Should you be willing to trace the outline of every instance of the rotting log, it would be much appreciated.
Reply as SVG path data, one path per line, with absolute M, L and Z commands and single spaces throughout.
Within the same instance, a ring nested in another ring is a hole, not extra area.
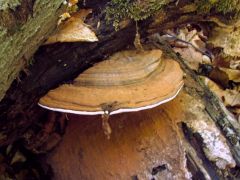
M 8 144 L 21 137 L 28 128 L 35 123 L 39 122 L 42 110 L 37 105 L 37 100 L 49 90 L 64 82 L 71 80 L 84 70 L 96 62 L 105 58 L 115 52 L 133 44 L 134 38 L 136 31 L 134 22 L 122 23 L 120 29 L 117 33 L 111 23 L 107 25 L 105 17 L 106 15 L 103 10 L 106 6 L 106 1 L 86 1 L 84 6 L 80 6 L 80 8 L 91 8 L 93 12 L 85 21 L 95 30 L 100 42 L 90 43 L 59 43 L 52 45 L 40 47 L 32 60 L 33 65 L 29 65 L 28 73 L 21 72 L 18 78 L 20 82 L 15 80 L 8 91 L 4 98 L 0 103 L 0 123 L 1 127 L 0 134 L 0 146 Z M 197 14 L 194 17 L 194 12 L 186 12 L 184 7 L 189 5 L 187 1 L 183 3 L 179 4 L 180 8 L 174 3 L 170 3 L 166 10 L 162 13 L 138 23 L 140 32 L 143 38 L 147 34 L 173 27 L 190 22 L 196 21 L 197 22 L 207 18 L 206 16 Z M 23 41 L 19 42 L 15 40 L 13 42 L 18 44 L 17 52 L 22 53 L 30 52 L 31 47 L 37 47 L 33 43 L 37 45 L 45 38 L 39 35 L 46 31 L 48 25 L 50 30 L 53 26 L 52 22 L 56 21 L 58 16 L 50 16 L 51 14 L 48 10 L 52 12 L 51 3 L 56 3 L 59 1 L 51 1 L 44 11 L 46 13 L 40 13 L 37 5 L 44 6 L 46 2 L 40 2 L 36 1 L 34 4 L 33 18 L 29 18 L 27 22 L 31 22 L 38 17 L 47 19 L 47 21 L 38 21 L 37 27 L 43 22 L 41 30 L 36 36 L 32 37 L 31 43 Z M 16 57 L 13 52 L 8 58 L 8 53 L 2 53 L 0 56 L 5 56 L 7 63 L 4 67 L 4 71 L 1 70 L 3 82 L 7 74 L 2 72 L 8 71 L 8 67 L 14 70 L 10 78 L 7 78 L 8 85 L 2 82 L 4 92 L 10 83 L 16 76 L 22 66 L 11 65 L 10 57 L 15 58 L 14 62 L 19 65 L 20 60 L 23 56 Z M 25 54 L 23 59 L 28 59 L 30 55 Z M 175 21 L 177 17 L 184 17 L 179 19 Z M 15 31 L 17 34 L 22 32 Z M 32 25 L 31 28 L 37 28 Z M 0 45 L 5 45 L 6 42 Z M 54 6 L 52 7 L 58 9 Z
M 188 76 L 186 76 L 189 80 L 186 86 L 187 86 L 187 91 L 189 91 L 189 93 L 196 93 L 201 99 L 205 107 L 206 112 L 211 118 L 218 126 L 221 130 L 224 135 L 227 139 L 233 155 L 239 167 L 240 165 L 240 136 L 239 131 L 240 127 L 238 122 L 229 115 L 228 114 L 225 107 L 212 91 L 210 91 L 208 87 L 204 85 L 204 84 L 194 71 L 189 67 L 188 66 L 183 59 L 173 52 L 172 52 L 171 48 L 164 43 L 165 42 L 160 42 L 160 44 L 154 44 L 166 50 L 167 55 L 175 59 L 179 62 L 181 66 L 184 70 L 187 75 Z
M 87 2 L 86 7 L 93 8 L 93 15 L 87 18 L 87 23 L 91 25 L 95 30 L 100 41 L 95 43 L 64 43 L 41 47 L 35 55 L 33 64 L 29 69 L 29 75 L 22 73 L 20 75 L 21 82 L 15 81 L 0 104 L 0 125 L 1 129 L 0 134 L 0 146 L 7 145 L 20 138 L 22 138 L 29 127 L 35 127 L 45 116 L 46 112 L 37 106 L 38 99 L 49 90 L 64 82 L 70 81 L 81 72 L 96 62 L 105 58 L 111 54 L 128 46 L 132 46 L 135 34 L 135 23 L 131 22 L 122 29 L 116 32 L 113 27 L 105 22 L 105 14 L 101 12 L 105 5 L 105 1 L 96 7 L 95 1 Z M 170 12 L 164 15 L 164 19 L 156 23 L 150 18 L 139 23 L 142 36 L 146 35 L 148 30 L 149 24 L 153 23 L 148 33 L 156 32 L 190 22 L 200 21 L 206 17 L 201 15 L 197 15 L 193 18 L 194 12 L 187 13 L 177 9 L 175 5 Z M 219 106 L 213 94 L 211 94 L 207 88 L 199 86 L 200 82 L 195 73 L 186 68 L 181 58 L 174 56 L 180 62 L 191 80 L 185 89 L 192 95 L 192 92 L 205 103 L 206 110 L 203 114 L 208 115 L 207 111 L 218 124 L 225 115 L 219 116 Z M 226 126 L 223 122 L 220 126 L 223 131 L 233 129 L 236 145 L 239 141 L 236 131 L 232 125 Z M 237 152 L 233 153 L 238 163 L 238 148 L 234 145 L 232 149 Z M 214 174 L 215 170 L 212 172 L 206 170 L 201 173 Z M 188 153 L 188 159 L 192 158 L 194 153 Z M 231 137 L 226 132 L 225 134 L 231 142 Z M 229 124 L 228 118 L 223 119 Z M 184 15 L 176 21 L 175 18 Z M 101 22 L 98 29 L 98 22 Z M 30 57 L 26 53 L 26 58 Z M 58 16 L 55 16 L 55 22 Z M 26 50 L 28 46 L 23 49 Z M 199 165 L 200 163 L 194 163 Z M 210 165 L 212 168 L 214 165 Z
M 133 113 L 127 113 L 110 116 L 110 123 L 112 127 L 112 133 L 110 141 L 105 137 L 101 126 L 101 116 L 86 116 L 68 115 L 68 126 L 62 141 L 56 149 L 48 155 L 47 160 L 53 168 L 54 175 L 54 179 L 75 179 L 80 177 L 86 179 L 128 179 L 133 178 L 137 179 L 160 178 L 166 179 L 175 177 L 185 179 L 189 170 L 194 179 L 226 178 L 226 171 L 234 167 L 235 163 L 233 159 L 228 159 L 228 155 L 233 154 L 234 158 L 238 164 L 238 154 L 235 153 L 236 148 L 230 144 L 230 149 L 223 135 L 219 134 L 218 130 L 213 120 L 213 116 L 209 111 L 211 110 L 213 114 L 218 114 L 223 111 L 211 108 L 212 104 L 218 104 L 215 102 L 209 102 L 204 98 L 208 92 L 206 88 L 200 84 L 195 73 L 190 70 L 184 63 L 181 58 L 177 57 L 171 50 L 165 55 L 171 55 L 179 61 L 186 73 L 185 86 L 181 93 L 173 100 L 156 108 Z M 203 134 L 209 132 L 204 126 L 200 127 L 203 123 L 207 123 L 213 136 L 206 140 Z M 156 43 L 150 42 L 149 47 L 153 48 L 160 47 L 166 51 L 169 47 Z M 216 149 L 221 149 L 221 153 L 217 155 L 210 151 L 219 151 Z M 219 147 L 218 139 L 224 145 Z M 211 98 L 216 97 L 211 93 Z M 211 142 L 211 138 L 216 139 Z M 200 126 L 196 126 L 199 122 Z M 68 153 L 68 156 L 63 156 Z
M 101 124 L 101 116 L 81 116 L 68 114 L 68 126 L 61 143 L 52 152 L 47 155 L 46 161 L 53 167 L 54 179 L 75 179 L 79 178 L 88 179 L 169 179 L 188 179 L 191 175 L 193 179 L 224 178 L 224 172 L 229 168 L 234 166 L 234 161 L 230 161 L 225 164 L 225 159 L 215 159 L 214 154 L 203 152 L 202 146 L 208 146 L 204 139 L 198 138 L 202 136 L 191 130 L 191 123 L 204 121 L 217 129 L 209 116 L 204 109 L 203 103 L 198 95 L 187 90 L 188 86 L 185 86 L 181 93 L 173 100 L 167 103 L 155 108 L 138 112 L 124 113 L 110 116 L 110 124 L 112 128 L 112 132 L 110 140 L 107 139 L 103 132 Z M 224 170 L 220 171 L 218 165 L 222 163 L 227 166 Z M 224 147 L 216 147 L 215 148 L 223 148 L 221 153 L 225 153 Z M 230 152 L 224 140 L 223 140 L 228 152 Z M 219 143 L 215 141 L 211 143 Z
M 82 179 L 142 179 L 161 178 L 165 179 L 174 177 L 178 179 L 183 179 L 187 176 L 186 161 L 184 154 L 184 150 L 181 144 L 181 140 L 174 128 L 172 120 L 161 106 L 153 109 L 139 112 L 119 114 L 110 117 L 110 123 L 112 128 L 112 132 L 110 140 L 107 139 L 103 132 L 101 124 L 101 116 L 84 116 L 68 115 L 69 120 L 65 135 L 60 145 L 53 152 L 48 155 L 48 162 L 52 166 L 54 174 L 54 179 L 62 180 L 67 179 L 72 180 L 81 178 Z
M 53 31 L 56 26 L 56 22 L 59 16 L 63 9 L 60 8 L 64 0 L 53 0 L 41 1 L 29 0 L 15 1 L 7 0 L 0 2 L 0 67 L 0 100 L 3 98 L 7 90 L 10 86 L 12 82 L 18 75 L 20 71 L 28 65 L 30 58 L 42 43 L 49 34 Z

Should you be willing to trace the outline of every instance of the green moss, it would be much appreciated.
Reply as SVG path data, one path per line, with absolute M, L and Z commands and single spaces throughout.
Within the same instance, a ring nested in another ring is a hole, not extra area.
M 132 19 L 136 21 L 142 20 L 147 18 L 155 13 L 160 10 L 172 0 L 111 0 L 108 5 L 106 9 L 106 18 L 107 22 L 113 22 L 114 26 L 117 27 L 119 22 L 123 19 L 128 18 L 128 19 Z M 207 14 L 212 10 L 218 13 L 226 14 L 228 13 L 232 15 L 234 17 L 238 17 L 240 13 L 240 0 L 196 0 L 192 3 L 197 7 L 197 12 L 200 14 Z
M 215 10 L 216 12 L 225 14 L 230 13 L 234 15 L 234 17 L 238 17 L 240 12 L 240 0 L 198 0 L 196 2 L 198 6 L 199 13 L 207 13 L 211 11 L 211 10 Z
M 108 5 L 106 9 L 106 18 L 108 22 L 113 22 L 115 28 L 117 27 L 119 22 L 123 19 L 127 19 L 126 18 L 135 20 L 136 21 L 142 20 L 147 18 L 155 13 L 162 8 L 162 7 L 170 2 L 170 0 L 112 0 Z
M 232 12 L 236 12 L 238 14 L 240 11 L 240 1 L 238 0 L 220 0 L 216 5 L 216 9 L 220 12 L 227 13 Z
M 2 99 L 5 93 L 14 79 L 17 77 L 19 72 L 23 66 L 27 63 L 22 63 L 23 59 L 29 59 L 32 55 L 35 52 L 46 36 L 48 36 L 55 27 L 58 18 L 61 11 L 61 7 L 63 0 L 35 0 L 34 6 L 33 17 L 29 17 L 27 22 L 18 27 L 18 29 L 15 33 L 10 36 L 8 36 L 7 28 L 3 26 L 0 26 L 0 78 L 0 100 Z
M 0 10 L 13 9 L 13 10 L 18 6 L 21 4 L 21 0 L 0 0 Z

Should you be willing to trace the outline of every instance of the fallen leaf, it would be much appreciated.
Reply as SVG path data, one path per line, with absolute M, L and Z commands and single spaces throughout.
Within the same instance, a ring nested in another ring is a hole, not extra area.
M 201 76 L 201 80 L 202 78 L 206 86 L 208 86 L 210 90 L 216 94 L 219 98 L 220 99 L 222 100 L 225 105 L 226 106 L 235 107 L 239 107 L 240 105 L 240 95 L 239 91 L 228 89 L 224 90 L 219 87 L 218 85 L 208 78 L 203 76 Z
M 240 56 L 240 20 L 230 25 L 226 25 L 222 27 L 219 26 L 215 28 L 209 41 L 211 43 L 216 47 L 222 47 L 225 54 L 235 57 Z
M 190 67 L 190 68 L 196 70 L 196 72 L 199 68 L 199 65 L 203 63 L 205 60 L 206 62 L 205 56 L 203 56 L 203 54 L 195 50 L 193 47 L 189 46 L 188 48 L 173 48 L 174 51 L 179 53 L 182 57 L 183 58 L 185 59 L 187 63 Z
M 163 37 L 174 47 L 174 51 L 179 53 L 186 60 L 188 64 L 192 69 L 197 70 L 199 69 L 199 64 L 211 64 L 211 60 L 206 54 L 205 56 L 206 48 L 206 43 L 199 37 L 205 37 L 202 31 L 197 31 L 196 29 L 190 30 L 189 31 L 187 27 L 186 27 L 179 29 L 179 33 L 176 33 L 172 31 L 167 31 L 167 35 Z
M 17 162 L 25 162 L 26 160 L 26 158 L 21 152 L 17 151 L 13 157 L 10 164 L 12 165 L 13 164 Z
M 233 90 L 228 89 L 224 91 L 224 98 L 226 106 L 234 106 L 232 107 L 236 106 L 240 106 L 240 93 L 238 91 L 234 90 Z
M 240 107 L 232 107 L 234 108 L 230 108 L 230 111 L 234 113 L 234 115 L 235 113 L 237 117 L 240 116 Z
M 229 79 L 227 74 L 223 71 L 217 67 L 216 67 L 210 72 L 209 77 L 211 79 L 218 84 L 225 88 L 228 88 L 229 86 Z
M 230 66 L 230 60 L 229 59 L 224 57 L 224 56 L 221 55 L 223 54 L 218 54 L 218 56 L 217 54 L 213 60 L 213 64 L 212 62 L 213 66 L 218 67 L 222 67 L 229 68 Z
M 11 144 L 7 146 L 6 150 L 6 154 L 9 155 L 12 149 L 13 145 Z
M 240 70 L 236 70 L 227 68 L 219 68 L 219 69 L 227 74 L 229 80 L 231 80 L 238 83 L 240 82 Z
M 240 60 L 238 59 L 234 60 L 231 60 L 230 63 L 230 68 L 232 69 L 236 69 L 240 70 Z

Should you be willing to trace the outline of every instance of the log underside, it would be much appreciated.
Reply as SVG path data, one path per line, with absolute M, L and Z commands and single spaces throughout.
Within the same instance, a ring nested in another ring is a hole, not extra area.
M 130 178 L 147 179 L 155 178 L 162 179 L 167 179 L 175 177 L 178 179 L 184 179 L 185 173 L 185 162 L 184 151 L 181 146 L 181 142 L 173 126 L 175 122 L 171 122 L 172 120 L 164 107 L 159 107 L 147 111 L 143 111 L 135 113 L 127 113 L 110 116 L 110 123 L 112 128 L 112 132 L 110 140 L 107 139 L 103 132 L 101 125 L 101 116 L 80 116 L 68 115 L 69 119 L 68 126 L 62 142 L 49 156 L 48 161 L 53 168 L 54 174 L 54 179 L 62 180 L 67 179 L 72 180 L 80 178 L 83 179 L 132 179 Z M 162 172 L 156 173 L 152 173 L 153 169 L 162 166 Z M 178 108 L 175 103 L 172 107 Z
M 110 122 L 113 132 L 109 141 L 103 133 L 100 116 L 80 116 L 68 114 L 68 126 L 62 141 L 56 149 L 48 155 L 47 161 L 53 169 L 54 175 L 54 179 L 76 179 L 80 177 L 84 179 L 149 179 L 153 178 L 162 179 L 184 179 L 189 176 L 188 172 L 192 173 L 193 179 L 220 178 L 224 178 L 224 171 L 221 171 L 216 165 L 222 160 L 210 161 L 211 155 L 207 157 L 202 148 L 206 145 L 200 135 L 192 129 L 191 124 L 203 121 L 216 128 L 214 123 L 205 108 L 205 103 L 199 94 L 203 89 L 188 75 L 185 81 L 185 86 L 178 96 L 174 100 L 155 108 L 138 112 L 122 114 L 110 116 Z M 229 161 L 227 166 L 235 166 Z M 227 142 L 223 140 L 227 148 Z M 224 139 L 222 135 L 220 139 Z M 156 170 L 156 174 L 152 172 Z
M 179 127 L 183 121 L 188 121 L 190 112 L 198 116 L 200 112 L 193 112 L 185 109 L 197 100 L 188 94 L 183 90 L 176 99 L 158 107 L 148 110 L 131 113 L 126 113 L 110 116 L 110 122 L 112 129 L 111 139 L 109 141 L 104 134 L 101 125 L 101 116 L 86 116 L 68 115 L 69 120 L 67 129 L 63 139 L 59 146 L 53 152 L 48 155 L 47 161 L 52 166 L 54 174 L 54 179 L 62 180 L 67 179 L 72 180 L 80 178 L 87 179 L 150 179 L 154 178 L 161 179 L 184 179 L 189 176 L 187 166 L 187 158 L 184 154 L 193 154 L 192 150 L 186 149 L 183 143 L 184 135 Z M 196 165 L 196 175 L 192 171 L 193 176 L 203 177 L 214 176 L 220 176 L 213 173 L 214 165 L 203 159 L 203 165 Z M 201 161 L 195 157 L 194 161 Z
M 214 120 L 221 130 L 229 142 L 224 140 L 225 145 L 229 145 L 234 158 L 238 166 L 239 161 L 238 148 L 238 144 L 232 143 L 231 138 L 238 137 L 238 133 L 229 121 L 220 106 L 219 102 L 211 92 L 206 87 L 202 85 L 193 71 L 186 67 L 182 59 L 171 53 L 166 45 L 151 43 L 146 48 L 160 48 L 164 49 L 168 56 L 171 55 L 177 59 L 186 73 L 185 85 L 184 89 L 176 99 L 166 104 L 154 109 L 136 113 L 128 113 L 111 117 L 110 122 L 113 128 L 112 140 L 108 141 L 105 137 L 101 128 L 101 120 L 99 116 L 95 117 L 90 117 L 69 115 L 69 125 L 62 142 L 54 151 L 48 155 L 48 161 L 53 168 L 55 179 L 75 179 L 78 177 L 82 177 L 86 179 L 107 179 L 116 178 L 120 179 L 139 178 L 155 177 L 159 179 L 166 179 L 180 176 L 180 178 L 188 176 L 187 172 L 190 171 L 193 177 L 205 179 L 216 177 L 223 178 L 226 174 L 216 166 L 217 162 L 208 160 L 212 157 L 207 157 L 203 150 L 204 144 L 203 139 L 199 138 L 198 132 L 195 134 L 191 128 L 191 123 L 205 119 L 207 123 L 214 125 Z M 222 120 L 224 123 L 225 127 L 230 127 L 233 131 L 230 139 L 228 130 L 224 132 Z M 159 174 L 153 175 L 152 172 L 155 167 L 160 168 Z M 139 151 L 139 147 L 143 146 L 147 148 Z M 229 162 L 229 166 L 234 167 L 234 163 Z M 69 154 L 66 159 L 63 154 Z M 173 167 L 177 164 L 177 170 Z M 165 143 L 165 138 L 169 140 Z M 99 168 L 90 168 L 94 166 Z M 170 157 L 174 157 L 174 161 Z M 150 150 L 150 155 L 147 154 Z
M 106 7 L 106 1 L 97 2 L 93 1 L 90 2 L 86 1 L 86 8 L 92 8 L 94 13 L 85 21 L 96 31 L 99 42 L 91 43 L 58 43 L 53 45 L 41 47 L 33 57 L 33 64 L 27 72 L 21 72 L 17 80 L 14 81 L 4 98 L 0 103 L 0 111 L 2 112 L 0 115 L 0 146 L 9 144 L 22 136 L 25 131 L 32 125 L 34 126 L 34 122 L 40 122 L 42 111 L 37 105 L 38 99 L 51 89 L 55 88 L 60 84 L 71 80 L 84 70 L 98 61 L 104 59 L 113 53 L 129 46 L 132 46 L 136 32 L 135 23 L 131 22 L 127 24 L 124 28 L 116 32 L 112 24 L 106 24 L 105 13 L 100 11 Z M 194 21 L 201 21 L 203 16 L 196 15 L 193 20 L 193 12 L 187 14 L 183 11 L 179 10 L 174 3 L 168 8 L 169 15 L 165 13 L 163 17 L 158 15 L 152 19 L 151 18 L 139 23 L 139 27 L 142 36 L 146 36 L 150 24 L 151 29 L 149 33 L 151 33 Z M 175 24 L 172 23 L 176 18 L 181 16 L 182 14 L 184 18 L 178 20 Z

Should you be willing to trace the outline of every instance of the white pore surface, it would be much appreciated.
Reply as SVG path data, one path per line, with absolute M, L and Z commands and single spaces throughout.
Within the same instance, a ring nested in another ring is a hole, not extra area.
M 136 108 L 119 109 L 111 112 L 110 111 L 110 115 L 122 113 L 127 112 L 134 112 L 149 109 L 153 108 L 170 101 L 176 97 L 182 88 L 184 86 L 182 85 L 176 93 L 171 97 L 167 99 L 165 99 L 155 104 L 150 105 Z M 43 104 L 38 103 L 38 105 L 44 108 L 49 110 L 61 112 L 68 113 L 76 114 L 81 115 L 95 115 L 104 114 L 107 112 L 101 111 L 96 111 L 92 112 L 88 111 L 83 111 L 71 110 L 58 108 L 54 108 L 42 105 Z

